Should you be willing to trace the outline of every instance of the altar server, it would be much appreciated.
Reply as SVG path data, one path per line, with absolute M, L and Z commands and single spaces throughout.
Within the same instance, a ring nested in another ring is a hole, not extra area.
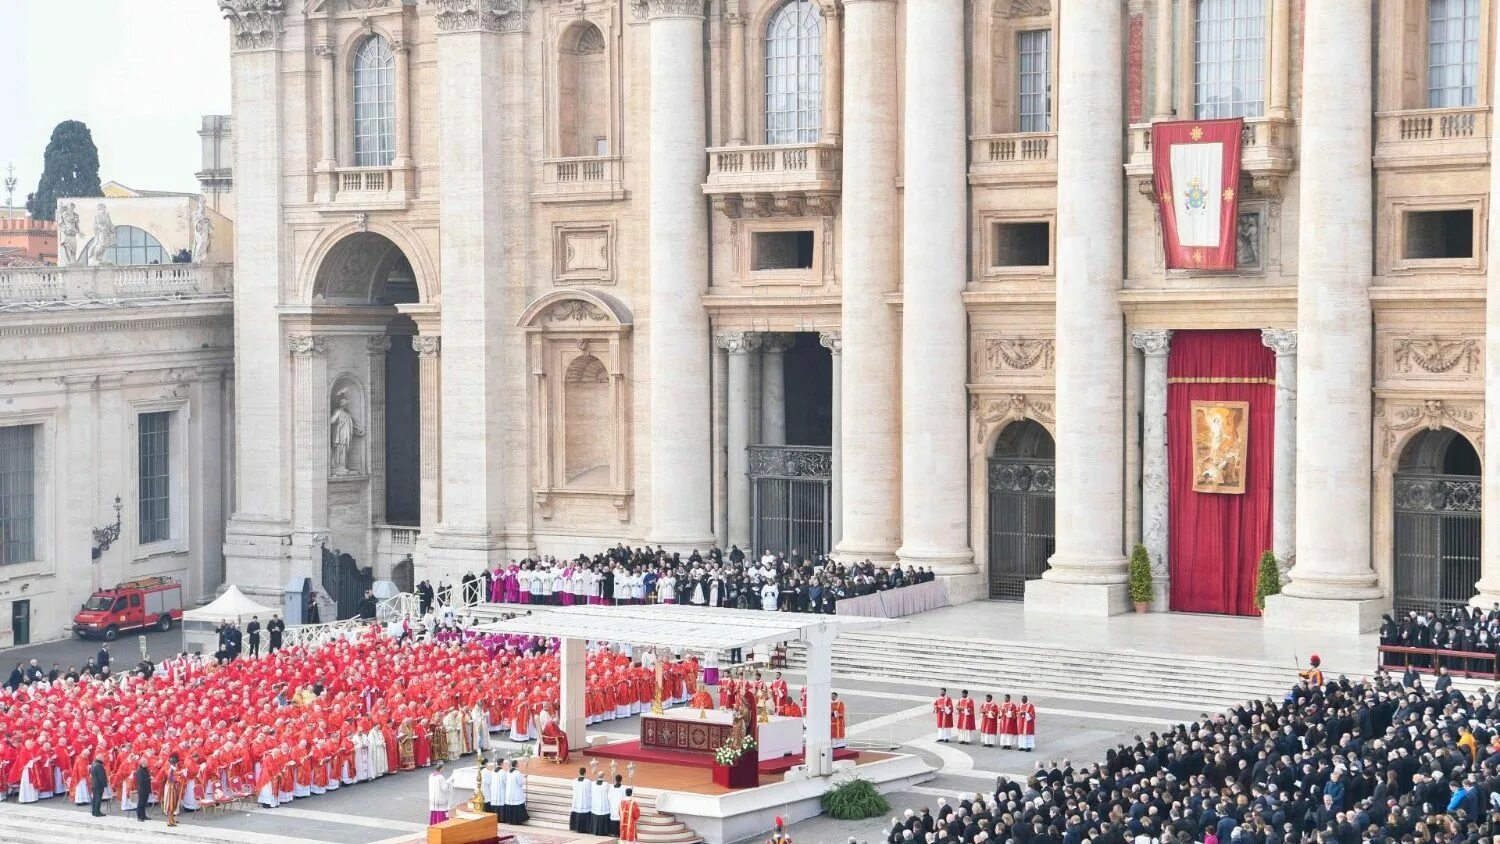
M 501 815 L 501 805 L 503 801 L 503 780 L 506 774 L 499 769 L 497 763 L 492 758 L 480 771 L 481 782 L 480 786 L 485 812 Z
M 592 785 L 587 778 L 587 768 L 579 767 L 579 775 L 572 785 L 572 796 L 569 829 L 574 832 L 592 834 Z
M 526 805 L 526 775 L 518 769 L 517 761 L 511 760 L 509 770 L 504 773 L 503 820 L 513 825 L 524 825 L 530 820 Z
M 592 815 L 588 832 L 593 835 L 602 836 L 610 836 L 610 787 L 600 772 L 592 786 L 590 797 L 590 810 Z
M 618 839 L 623 842 L 636 842 L 638 833 L 638 823 L 640 815 L 640 807 L 638 802 L 633 796 L 633 789 L 626 788 L 620 804 L 620 826 Z
M 831 745 L 836 748 L 846 746 L 847 713 L 845 704 L 839 697 L 837 692 L 831 693 L 830 714 L 831 721 L 830 728 Z
M 933 709 L 935 716 L 938 736 L 937 741 L 941 743 L 950 743 L 954 737 L 955 709 L 953 700 L 948 694 L 946 688 L 942 688 L 933 705 Z
M 1000 711 L 999 705 L 994 702 L 992 694 L 986 694 L 985 701 L 979 708 L 979 730 L 981 737 L 981 745 L 994 748 L 999 731 Z
M 440 762 L 429 777 L 429 826 L 444 822 L 448 819 L 452 798 L 452 780 L 445 774 L 445 765 Z
M 1017 733 L 1018 713 L 1017 707 L 1012 701 L 1010 694 L 1005 694 L 1003 702 L 1000 707 L 1000 747 L 1009 749 L 1015 746 Z
M 615 775 L 614 783 L 610 790 L 609 797 L 610 812 L 609 831 L 605 834 L 618 837 L 620 833 L 621 807 L 624 799 L 626 790 L 623 784 L 623 779 L 622 775 Z
M 1023 695 L 1018 709 L 1019 731 L 1019 748 L 1024 751 L 1029 752 L 1033 751 L 1035 746 L 1036 710 L 1035 706 L 1029 702 L 1028 697 Z
M 956 705 L 957 711 L 957 727 L 961 735 L 959 744 L 971 744 L 973 740 L 973 735 L 977 728 L 976 719 L 976 708 L 974 700 L 970 698 L 967 690 L 961 690 L 961 696 Z

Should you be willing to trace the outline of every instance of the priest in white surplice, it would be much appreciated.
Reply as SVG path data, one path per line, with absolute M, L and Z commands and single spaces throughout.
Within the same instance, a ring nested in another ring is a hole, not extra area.
M 514 825 L 524 825 L 530 820 L 526 805 L 526 775 L 518 768 L 517 761 L 511 760 L 509 769 L 504 776 L 504 796 L 502 818 L 504 822 Z
M 480 769 L 480 791 L 483 798 L 485 811 L 502 817 L 501 807 L 503 802 L 503 783 L 505 775 L 496 761 L 492 759 Z
M 447 776 L 444 764 L 440 762 L 429 778 L 429 825 L 435 825 L 447 821 L 452 800 L 452 779 Z
M 587 779 L 587 768 L 579 767 L 579 775 L 572 785 L 572 796 L 569 829 L 574 832 L 591 834 L 592 824 L 592 783 Z

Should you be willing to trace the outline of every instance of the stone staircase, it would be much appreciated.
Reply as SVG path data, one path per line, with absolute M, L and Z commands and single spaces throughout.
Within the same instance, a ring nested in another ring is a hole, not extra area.
M 321 844 L 316 840 L 269 833 L 261 833 L 185 823 L 173 828 L 166 827 L 160 816 L 160 809 L 153 807 L 153 819 L 144 824 L 118 813 L 102 818 L 93 818 L 87 812 L 19 804 L 10 800 L 0 804 L 0 844 L 158 844 L 171 841 L 180 844 Z
M 1089 650 L 1024 642 L 991 640 L 939 641 L 916 632 L 842 633 L 833 645 L 833 672 L 835 679 L 911 684 L 926 687 L 947 685 L 954 698 L 963 687 L 981 699 L 984 693 L 1030 695 L 1033 701 L 1063 698 L 1190 709 L 1222 708 L 1256 698 L 1280 699 L 1297 680 L 1296 668 L 1229 658 L 1190 657 L 1125 650 Z M 801 645 L 793 645 L 788 651 L 788 671 L 804 671 L 805 655 Z
M 527 825 L 542 829 L 567 830 L 570 816 L 572 793 L 572 780 L 567 780 L 529 776 L 527 780 L 527 809 L 530 819 Z M 703 838 L 671 815 L 655 809 L 659 789 L 634 788 L 634 796 L 640 801 L 641 815 L 639 820 L 638 841 L 642 844 L 698 844 Z

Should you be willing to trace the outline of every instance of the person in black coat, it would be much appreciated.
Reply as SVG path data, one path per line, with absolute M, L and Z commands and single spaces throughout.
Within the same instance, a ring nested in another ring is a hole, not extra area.
M 95 756 L 89 767 L 90 800 L 91 814 L 95 817 L 102 817 L 105 813 L 101 810 L 104 792 L 108 786 L 106 769 L 101 760 Z
M 95 658 L 95 663 L 100 669 L 109 668 L 111 658 L 107 644 L 102 644 L 100 649 Z
M 273 615 L 272 621 L 268 622 L 265 629 L 268 635 L 268 652 L 273 653 L 282 647 L 282 639 L 285 628 L 285 622 L 280 619 L 279 615 Z
M 252 659 L 259 656 L 261 640 L 261 632 L 262 626 L 258 620 L 258 616 L 253 616 L 251 621 L 247 624 L 246 633 L 248 640 L 249 654 Z
M 150 771 L 142 760 L 135 771 L 136 807 L 137 820 L 143 822 L 147 820 L 148 803 L 152 787 L 152 779 Z

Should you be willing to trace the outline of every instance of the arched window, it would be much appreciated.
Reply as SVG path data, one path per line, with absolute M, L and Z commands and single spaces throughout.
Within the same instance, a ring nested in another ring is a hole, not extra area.
M 582 20 L 569 28 L 563 35 L 559 53 L 558 129 L 559 154 L 564 157 L 609 155 L 609 80 L 605 39 L 599 28 L 591 23 Z
M 1197 0 L 1195 21 L 1194 90 L 1195 116 L 1200 119 L 1262 116 L 1264 108 L 1264 57 L 1266 0 Z
M 116 243 L 108 252 L 110 262 L 118 266 L 159 264 L 168 263 L 168 256 L 158 240 L 144 230 L 132 226 L 122 225 L 115 228 Z
M 765 40 L 765 140 L 766 144 L 788 144 L 813 143 L 818 140 L 821 127 L 821 50 L 822 22 L 817 5 L 809 0 L 790 0 L 773 14 L 767 26 Z
M 353 60 L 353 121 L 354 165 L 361 167 L 381 167 L 390 165 L 394 156 L 395 142 L 395 62 L 389 43 L 381 36 L 370 36 L 359 45 Z

